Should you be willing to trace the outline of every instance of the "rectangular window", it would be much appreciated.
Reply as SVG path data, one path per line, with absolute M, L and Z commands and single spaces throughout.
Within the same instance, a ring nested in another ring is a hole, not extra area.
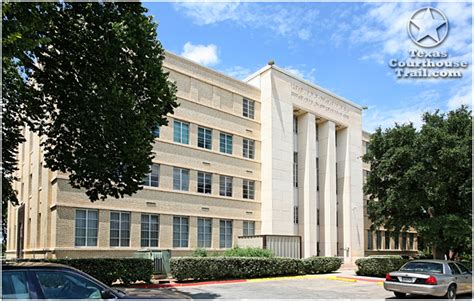
M 294 152 L 293 161 L 293 181 L 294 187 L 298 187 L 298 153 L 296 152 Z
M 382 247 L 382 240 L 381 231 L 376 231 L 376 244 L 377 250 L 380 250 Z
M 372 233 L 371 229 L 366 232 L 368 233 L 367 240 L 367 248 L 368 250 L 372 250 L 373 248 Z
M 130 243 L 130 213 L 126 212 L 110 212 L 110 247 L 128 247 Z
M 200 127 L 198 127 L 198 147 L 207 149 L 211 150 L 212 148 L 212 130 L 208 128 Z
M 298 125 L 297 118 L 295 115 L 293 118 L 293 130 L 294 134 L 297 134 L 298 132 Z
M 252 119 L 254 119 L 255 104 L 254 101 L 243 98 L 243 116 Z
M 363 170 L 363 184 L 366 184 L 369 173 L 369 171 L 365 170 Z
M 298 224 L 299 222 L 299 211 L 298 206 L 294 206 L 293 218 L 294 224 Z
M 317 209 L 317 225 L 320 225 L 320 209 Z
M 243 180 L 243 198 L 246 199 L 254 199 L 255 187 L 255 181 L 247 180 Z
M 197 179 L 197 192 L 200 193 L 211 194 L 212 186 L 212 173 L 198 172 Z
M 410 250 L 414 250 L 414 233 L 409 233 L 409 246 Z
M 160 138 L 160 126 L 158 125 L 156 125 L 152 132 L 153 136 L 156 138 Z
M 75 214 L 75 246 L 97 246 L 98 226 L 98 210 L 80 209 L 76 209 Z
M 369 150 L 370 146 L 370 143 L 366 142 L 365 145 L 365 154 L 367 154 Z
M 173 217 L 173 247 L 176 248 L 187 248 L 188 246 L 189 228 L 189 219 L 186 217 Z
M 232 221 L 230 220 L 220 220 L 220 248 L 232 248 Z
M 390 249 L 390 233 L 389 231 L 385 231 L 385 249 L 388 250 Z
M 185 144 L 189 144 L 189 125 L 190 124 L 176 120 L 174 121 L 174 125 L 173 136 L 174 142 Z
M 198 247 L 201 248 L 211 248 L 212 236 L 212 219 L 210 218 L 198 218 Z
M 233 178 L 229 176 L 225 176 L 221 175 L 219 179 L 220 181 L 219 186 L 219 194 L 222 196 L 232 197 L 232 192 Z
M 399 249 L 399 235 L 397 235 L 394 239 L 394 249 L 397 250 Z
M 232 154 L 232 144 L 233 136 L 230 134 L 224 133 L 220 133 L 220 151 L 221 153 Z
M 255 222 L 253 221 L 244 221 L 243 224 L 243 235 L 246 236 L 251 236 L 255 235 Z
M 173 189 L 175 190 L 188 191 L 189 189 L 189 169 L 186 169 L 175 167 L 173 169 Z
M 158 247 L 159 235 L 159 215 L 143 214 L 141 216 L 141 247 Z
M 143 185 L 146 186 L 155 187 L 159 187 L 159 181 L 160 165 L 158 164 L 152 164 L 150 167 L 151 171 L 144 177 L 143 181 Z
M 402 250 L 406 250 L 407 248 L 407 234 L 406 232 L 402 232 Z
M 243 141 L 243 157 L 251 159 L 254 159 L 255 155 L 255 141 L 253 140 L 244 138 Z

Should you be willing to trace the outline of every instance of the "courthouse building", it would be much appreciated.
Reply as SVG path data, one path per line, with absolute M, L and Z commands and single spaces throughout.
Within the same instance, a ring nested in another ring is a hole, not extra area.
M 27 141 L 21 145 L 18 154 L 19 163 L 18 180 L 15 185 L 21 205 L 8 207 L 7 257 L 41 258 L 82 257 L 127 257 L 142 249 L 169 250 L 174 257 L 189 254 L 198 247 L 219 251 L 239 245 L 248 245 L 249 241 L 260 243 L 272 237 L 297 242 L 299 256 L 342 256 L 348 262 L 367 255 L 387 253 L 398 254 L 416 251 L 416 235 L 404 232 L 398 241 L 383 231 L 370 231 L 365 209 L 366 201 L 361 187 L 370 167 L 361 161 L 370 136 L 362 130 L 362 107 L 298 77 L 272 64 L 266 66 L 243 81 L 234 79 L 171 53 L 167 53 L 164 67 L 176 83 L 179 106 L 168 118 L 168 124 L 155 132 L 154 157 L 150 174 L 145 177 L 143 189 L 130 197 L 90 202 L 85 193 L 70 186 L 66 175 L 43 168 L 43 153 L 40 147 L 41 138 L 24 129 Z

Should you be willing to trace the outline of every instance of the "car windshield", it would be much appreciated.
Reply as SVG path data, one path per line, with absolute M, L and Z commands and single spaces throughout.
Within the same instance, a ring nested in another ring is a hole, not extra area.
M 443 273 L 443 266 L 441 263 L 427 262 L 410 262 L 406 264 L 401 268 L 400 267 L 400 271 L 423 272 L 434 273 Z

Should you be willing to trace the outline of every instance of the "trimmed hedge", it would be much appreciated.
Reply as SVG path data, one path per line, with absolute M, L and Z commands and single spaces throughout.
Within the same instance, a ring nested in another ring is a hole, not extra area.
M 370 257 L 357 259 L 355 263 L 358 268 L 356 272 L 357 275 L 367 276 L 384 277 L 388 273 L 397 270 L 404 264 L 410 260 L 404 259 L 397 256 L 392 257 L 388 256 L 386 257 Z
M 248 247 L 246 248 L 234 247 L 234 248 L 226 250 L 223 255 L 223 256 L 232 257 L 273 257 L 273 255 L 272 251 L 267 249 L 257 248 Z
M 177 257 L 171 258 L 171 274 L 179 281 L 191 279 L 196 280 L 210 280 L 240 278 L 254 278 L 306 274 L 324 273 L 337 270 L 343 261 L 339 258 L 327 257 L 314 257 L 303 260 L 299 259 L 279 257 L 223 257 Z
M 315 256 L 303 260 L 304 268 L 306 274 L 312 274 L 327 273 L 335 271 L 339 269 L 342 264 L 343 260 L 337 257 L 319 257 Z
M 86 258 L 70 259 L 64 258 L 66 259 L 24 260 L 21 261 L 35 261 L 56 263 L 71 266 L 88 274 L 105 284 L 109 285 L 118 280 L 122 281 L 125 284 L 129 284 L 133 282 L 140 281 L 150 282 L 153 272 L 153 261 L 149 259 L 133 258 Z

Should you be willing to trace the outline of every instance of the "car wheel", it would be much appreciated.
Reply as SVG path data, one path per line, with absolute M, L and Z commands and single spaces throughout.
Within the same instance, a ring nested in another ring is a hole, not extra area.
M 406 297 L 406 293 L 396 292 L 394 292 L 395 296 L 398 298 L 405 298 Z
M 445 296 L 446 299 L 451 300 L 455 300 L 456 298 L 456 286 L 452 284 L 452 285 L 449 286 L 447 292 Z

